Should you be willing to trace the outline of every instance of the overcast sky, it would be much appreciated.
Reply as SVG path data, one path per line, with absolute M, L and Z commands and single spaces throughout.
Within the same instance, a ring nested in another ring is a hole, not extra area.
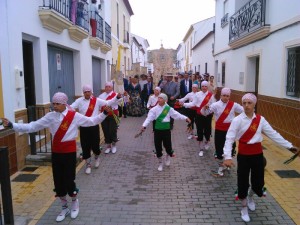
M 162 41 L 164 48 L 171 48 L 176 49 L 183 39 L 191 25 L 207 18 L 214 16 L 215 12 L 215 0 L 129 0 L 131 6 L 134 14 L 131 18 L 131 32 L 148 40 L 150 46 L 148 50 L 161 48 L 160 47 Z

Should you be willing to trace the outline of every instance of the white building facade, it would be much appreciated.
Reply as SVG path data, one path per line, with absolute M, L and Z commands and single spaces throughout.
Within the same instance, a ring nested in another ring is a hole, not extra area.
M 0 52 L 2 71 L 2 89 L 4 108 L 4 116 L 13 121 L 28 122 L 27 107 L 34 106 L 49 110 L 52 95 L 58 91 L 65 92 L 69 98 L 69 103 L 73 102 L 75 98 L 82 95 L 82 85 L 88 84 L 93 86 L 95 95 L 99 95 L 100 91 L 110 76 L 111 51 L 111 30 L 110 26 L 111 16 L 111 9 L 110 0 L 98 0 L 92 12 L 91 2 L 78 0 L 76 6 L 71 3 L 75 1 L 63 0 L 30 0 L 26 1 L 8 0 L 0 0 Z M 17 151 L 23 147 L 18 145 L 20 139 L 29 140 L 23 134 L 17 137 Z M 90 24 L 91 17 L 95 20 L 96 28 L 93 36 Z M 22 157 L 18 157 L 18 162 L 27 153 L 21 153 Z
M 147 73 L 149 68 L 151 71 L 151 66 L 149 66 L 148 59 L 148 50 L 147 50 L 150 46 L 148 40 L 137 35 L 133 34 L 131 34 L 132 43 L 131 44 L 132 62 L 133 63 L 140 63 L 140 66 L 143 67 L 147 67 Z
M 300 120 L 300 52 L 300 1 L 296 0 L 291 0 L 287 1 L 281 0 L 272 1 L 264 0 L 241 0 L 237 1 L 233 0 L 216 0 L 215 40 L 214 45 L 215 73 L 217 76 L 217 85 L 220 87 L 225 86 L 233 89 L 232 98 L 238 102 L 241 102 L 241 96 L 247 92 L 254 92 L 258 97 L 257 112 L 265 116 L 272 126 L 284 135 L 288 139 L 300 147 L 300 129 L 292 124 Z
M 215 17 L 212 17 L 199 22 L 195 25 L 193 36 L 194 41 L 193 45 L 192 50 L 193 59 L 192 66 L 194 73 L 199 72 L 199 74 L 209 73 L 209 74 L 213 75 L 214 73 L 214 59 L 213 55 L 214 35 L 214 29 Z

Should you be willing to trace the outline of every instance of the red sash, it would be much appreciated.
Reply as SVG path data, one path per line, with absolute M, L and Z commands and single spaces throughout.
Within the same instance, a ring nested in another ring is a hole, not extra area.
M 239 140 L 239 154 L 246 155 L 250 155 L 261 154 L 262 152 L 262 147 L 261 142 L 252 144 L 247 144 L 253 137 L 256 133 L 259 125 L 260 124 L 261 116 L 258 114 L 256 114 L 256 118 L 253 119 L 249 127 Z
M 200 114 L 201 116 L 201 112 L 200 112 L 203 107 L 208 104 L 209 101 L 212 96 L 212 94 L 213 93 L 209 92 L 208 93 L 204 99 L 203 100 L 199 107 L 197 107 L 197 114 Z
M 90 117 L 91 117 L 92 114 L 94 110 L 96 102 L 96 98 L 95 97 L 91 97 L 90 100 L 90 102 L 87 110 L 85 116 Z
M 106 101 L 113 99 L 116 95 L 117 95 L 114 91 L 111 95 L 107 96 Z M 118 115 L 118 110 L 117 109 L 112 111 L 115 113 L 113 114 Z M 101 108 L 101 112 L 103 112 L 105 107 L 106 106 L 102 106 Z M 108 116 L 112 116 L 112 112 L 110 112 L 109 111 Z
M 62 140 L 64 136 L 68 130 L 70 125 L 72 122 L 76 112 L 74 111 L 70 111 L 70 109 L 62 121 L 57 131 L 54 136 L 53 141 L 52 148 L 52 152 L 59 153 L 65 153 L 76 152 L 76 140 L 74 140 L 62 142 Z
M 224 121 L 228 116 L 234 105 L 234 102 L 233 101 L 229 101 L 226 106 L 224 110 L 216 122 L 216 128 L 217 130 L 226 131 L 228 130 L 231 123 L 224 123 Z
M 159 101 L 157 101 L 154 106 L 150 106 L 150 109 L 156 106 L 157 106 L 158 102 Z

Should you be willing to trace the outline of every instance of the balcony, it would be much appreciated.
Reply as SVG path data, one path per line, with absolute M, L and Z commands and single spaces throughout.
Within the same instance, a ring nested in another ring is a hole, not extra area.
M 249 44 L 253 42 L 261 39 L 269 35 L 270 31 L 270 26 L 265 24 L 265 12 L 266 14 L 265 0 L 251 0 L 241 8 L 232 16 L 230 18 L 229 25 L 230 23 L 229 34 L 229 46 L 233 49 Z
M 71 39 L 76 40 L 74 41 L 80 42 L 88 36 L 89 26 L 89 17 L 87 12 L 88 4 L 86 1 L 82 0 L 77 1 L 76 4 L 72 4 L 71 5 L 72 1 L 66 0 L 43 0 L 43 5 L 39 9 L 39 16 L 43 25 L 43 27 L 52 31 L 59 34 L 65 29 L 68 29 Z
M 106 53 L 111 50 L 111 29 L 109 25 L 105 22 L 105 24 L 103 19 L 98 13 L 94 12 L 91 12 L 91 19 L 92 35 L 89 39 L 90 45 L 93 49 L 97 49 L 100 48 L 100 50 L 104 53 Z
M 68 28 L 69 34 L 71 39 L 75 41 L 80 43 L 83 39 L 87 38 L 89 33 L 89 21 L 88 8 L 88 4 L 87 2 L 83 0 L 79 0 L 78 2 L 77 0 L 77 4 L 71 6 L 70 11 L 70 17 L 69 17 L 73 24 L 73 26 Z
M 58 1 L 44 0 L 43 0 L 43 4 L 44 5 L 39 8 L 39 16 L 42 23 L 43 27 L 52 31 L 59 34 L 65 29 L 67 29 L 73 25 L 69 19 L 70 8 L 69 1 L 65 0 Z
M 224 27 L 228 24 L 228 14 L 227 12 L 221 20 L 221 25 L 222 29 Z
M 104 39 L 104 31 L 103 33 L 104 27 L 103 18 L 96 12 L 91 12 L 91 23 L 92 35 L 89 39 L 90 45 L 93 49 L 97 49 L 103 45 L 105 44 Z

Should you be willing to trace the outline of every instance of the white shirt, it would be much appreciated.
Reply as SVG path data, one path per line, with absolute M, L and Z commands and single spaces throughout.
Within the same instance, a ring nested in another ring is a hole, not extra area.
M 253 118 L 257 118 L 256 117 L 255 113 L 252 118 L 250 120 L 244 112 L 238 116 L 234 118 L 230 126 L 226 136 L 226 141 L 224 147 L 224 155 L 225 159 L 232 159 L 231 155 L 232 145 L 235 140 L 239 140 L 249 127 L 251 123 Z M 261 119 L 257 130 L 255 135 L 251 138 L 248 144 L 252 144 L 262 142 L 263 138 L 262 133 L 263 133 L 275 142 L 280 145 L 286 148 L 291 148 L 293 145 L 282 137 L 278 132 L 273 129 L 263 116 L 261 116 Z
M 147 117 L 143 124 L 143 128 L 144 127 L 148 126 L 149 123 L 157 119 L 159 115 L 160 115 L 167 104 L 166 104 L 162 106 L 158 105 L 153 108 L 149 110 Z M 170 117 L 172 117 L 174 119 L 182 120 L 186 120 L 187 118 L 187 117 L 181 114 L 174 110 L 175 109 L 171 107 L 168 113 L 164 119 L 163 118 L 162 122 L 170 122 Z
M 197 92 L 192 102 L 186 103 L 183 104 L 184 107 L 189 108 L 196 106 L 196 107 L 200 107 L 200 106 L 202 102 L 205 99 L 206 95 L 210 92 L 206 91 L 205 93 L 201 91 Z M 215 100 L 214 96 L 211 96 L 211 97 L 208 103 L 206 104 L 209 105 L 210 105 L 215 102 Z
M 142 91 L 144 87 L 145 86 L 143 85 L 148 83 L 147 79 L 145 80 L 140 80 L 139 83 L 141 87 L 141 91 Z
M 106 100 L 108 96 L 109 96 L 115 92 L 111 91 L 110 93 L 103 92 L 103 93 L 99 95 L 99 98 L 103 100 Z M 115 110 L 118 109 L 118 102 L 123 100 L 121 99 L 121 97 L 120 99 L 116 101 L 110 105 L 114 111 Z
M 27 124 L 13 123 L 13 129 L 18 132 L 22 132 L 29 133 L 35 132 L 45 128 L 49 128 L 51 134 L 54 136 L 60 126 L 63 119 L 66 115 L 68 111 L 68 108 L 61 113 L 57 112 L 50 112 L 40 119 L 36 121 L 31 122 Z M 63 142 L 66 141 L 76 140 L 76 139 L 78 135 L 78 127 L 82 126 L 83 127 L 95 126 L 96 125 L 101 123 L 106 117 L 106 115 L 102 113 L 94 117 L 87 117 L 77 112 L 76 112 L 71 124 L 70 125 L 67 131 L 62 140 Z
M 228 102 L 226 103 L 225 103 L 220 100 L 210 105 L 208 109 L 204 111 L 204 115 L 208 115 L 209 114 L 214 113 L 215 119 L 216 122 L 224 111 L 225 107 L 226 107 Z M 224 123 L 231 123 L 232 121 L 235 117 L 235 113 L 240 113 L 244 112 L 244 111 L 243 107 L 239 104 L 234 102 L 234 104 L 226 119 L 225 118 Z
M 186 91 L 189 92 L 189 80 L 188 79 L 186 80 L 185 78 L 184 83 L 185 81 Z
M 158 96 L 152 95 L 150 95 L 147 103 L 147 108 L 154 107 L 156 104 L 158 100 Z
M 78 112 L 83 115 L 85 115 L 87 111 L 90 104 L 90 99 L 86 99 L 85 97 L 81 97 L 77 99 L 70 105 L 73 109 L 78 109 Z M 94 96 L 92 97 L 96 98 L 96 103 L 94 109 L 94 110 L 91 116 L 95 116 L 98 115 L 101 108 L 102 107 L 107 105 L 110 106 L 117 102 L 118 102 L 118 100 L 116 96 L 112 99 L 107 101 L 101 99 Z
M 192 102 L 196 97 L 197 92 L 191 92 L 189 93 L 184 97 L 180 99 L 179 100 L 180 103 L 183 103 L 187 101 L 188 100 L 190 102 Z

